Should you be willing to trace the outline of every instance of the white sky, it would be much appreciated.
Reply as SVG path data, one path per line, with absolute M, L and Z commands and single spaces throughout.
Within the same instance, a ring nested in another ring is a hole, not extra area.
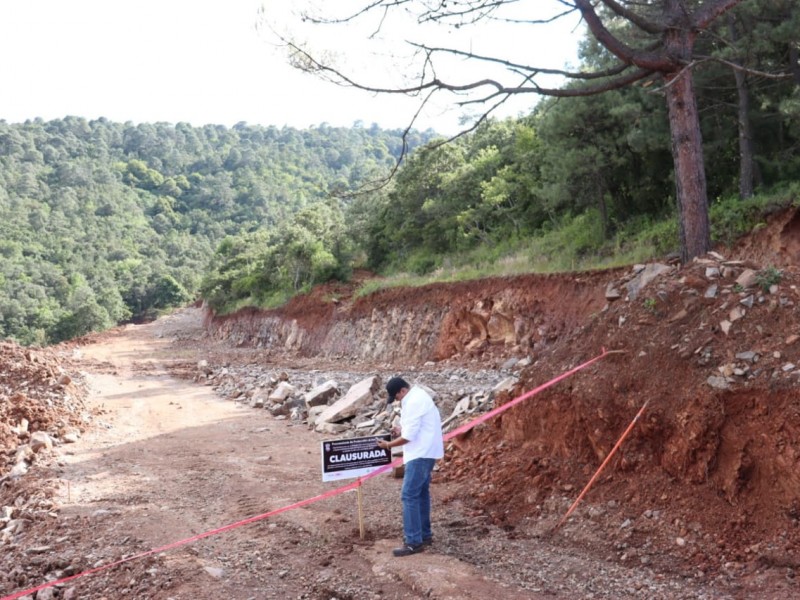
M 332 85 L 290 68 L 267 38 L 267 33 L 256 30 L 260 0 L 0 0 L 0 78 L 3 90 L 0 100 L 0 119 L 15 123 L 38 117 L 48 120 L 70 115 L 94 119 L 102 116 L 117 122 L 187 122 L 197 126 L 209 123 L 232 125 L 238 122 L 303 128 L 326 122 L 335 126 L 350 126 L 357 120 L 387 128 L 405 127 L 416 109 L 417 101 L 393 96 L 377 96 Z M 567 60 L 575 61 L 578 35 L 572 31 L 577 19 L 562 27 L 546 26 L 524 39 L 528 63 L 540 64 L 545 57 L 552 67 L 561 67 Z M 455 130 L 460 110 L 448 110 L 451 105 L 443 103 L 432 107 L 415 126 L 447 132 Z M 360 35 L 355 31 L 327 39 L 312 32 L 315 42 L 337 49 Z M 279 25 L 287 16 L 279 13 L 297 0 L 277 0 L 267 7 L 267 17 Z M 515 115 L 532 107 L 538 98 L 532 95 L 504 109 L 500 116 Z M 486 26 L 467 40 L 472 49 L 493 40 Z M 544 4 L 553 0 L 530 0 Z

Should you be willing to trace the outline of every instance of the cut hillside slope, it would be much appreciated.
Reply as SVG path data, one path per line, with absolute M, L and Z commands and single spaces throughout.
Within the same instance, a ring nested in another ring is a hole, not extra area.
M 274 311 L 244 310 L 228 316 L 208 319 L 211 334 L 234 345 L 255 347 L 307 356 L 409 365 L 433 361 L 485 361 L 493 357 L 521 356 L 539 352 L 584 322 L 589 315 L 600 311 L 606 302 L 604 292 L 607 282 L 622 275 L 622 270 L 569 274 L 512 276 L 454 283 L 432 284 L 417 288 L 390 288 L 353 300 L 351 287 L 340 285 L 325 286 L 292 300 L 287 306 Z
M 428 361 L 498 363 L 509 356 L 527 356 L 535 363 L 523 373 L 515 392 L 523 392 L 601 352 L 602 348 L 622 351 L 475 432 L 448 454 L 446 477 L 481 483 L 480 493 L 465 485 L 465 495 L 497 522 L 513 529 L 542 516 L 547 498 L 572 496 L 587 482 L 641 406 L 649 403 L 641 421 L 589 496 L 589 502 L 608 501 L 633 516 L 667 509 L 677 516 L 676 537 L 687 536 L 688 523 L 702 544 L 700 561 L 717 567 L 735 557 L 796 565 L 800 528 L 800 340 L 798 256 L 800 249 L 800 215 L 792 210 L 775 214 L 735 248 L 723 250 L 730 260 L 714 253 L 685 266 L 668 265 L 640 291 L 640 269 L 590 273 L 502 278 L 408 290 L 391 289 L 351 303 L 343 290 L 335 303 L 329 294 L 299 298 L 284 309 L 268 313 L 251 312 L 213 321 L 211 331 L 238 344 L 293 351 L 299 354 L 377 361 L 397 366 Z
M 654 511 L 668 511 L 684 523 L 673 535 L 696 538 L 690 551 L 699 553 L 702 564 L 720 567 L 723 562 L 751 558 L 797 565 L 800 547 L 800 389 L 798 309 L 800 281 L 796 267 L 783 269 L 781 281 L 769 291 L 735 282 L 748 276 L 747 266 L 708 259 L 662 275 L 631 301 L 620 300 L 554 345 L 552 351 L 523 373 L 517 392 L 531 388 L 607 348 L 619 351 L 564 384 L 556 386 L 506 414 L 495 425 L 478 431 L 450 455 L 450 473 L 482 482 L 479 500 L 497 522 L 513 528 L 539 513 L 547 497 L 581 490 L 643 404 L 648 404 L 642 418 L 589 496 L 590 503 L 611 501 L 633 519 Z

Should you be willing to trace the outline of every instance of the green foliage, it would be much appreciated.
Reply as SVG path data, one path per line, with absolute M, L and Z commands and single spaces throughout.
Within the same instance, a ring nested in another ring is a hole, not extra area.
M 541 103 L 534 118 L 542 141 L 541 176 L 538 182 L 538 193 L 550 216 L 567 212 L 578 213 L 592 206 L 599 211 L 604 235 L 610 235 L 615 225 L 638 214 L 662 214 L 670 196 L 663 191 L 669 188 L 672 163 L 669 148 L 669 135 L 663 102 L 638 88 L 630 88 L 599 95 L 572 99 L 568 102 L 552 100 Z
M 416 252 L 410 256 L 407 262 L 408 267 L 411 272 L 417 275 L 425 275 L 432 272 L 438 265 L 438 257 L 433 255 L 427 254 L 423 252 Z
M 371 268 L 412 283 L 508 273 L 594 268 L 662 257 L 679 249 L 670 137 L 662 90 L 654 93 L 649 81 L 603 95 L 543 101 L 526 118 L 487 122 L 449 144 L 433 140 L 431 132 L 382 131 L 377 127 L 334 128 L 324 124 L 304 131 L 283 127 L 146 124 L 119 124 L 73 118 L 0 125 L 0 337 L 12 336 L 26 343 L 48 343 L 168 308 L 201 295 L 217 311 L 231 311 L 246 305 L 272 306 L 319 282 L 347 278 L 353 266 Z M 800 203 L 800 92 L 793 78 L 736 77 L 732 63 L 756 70 L 792 72 L 800 13 L 790 0 L 748 0 L 737 5 L 712 36 L 700 31 L 697 43 L 700 54 L 721 59 L 693 63 L 703 138 L 713 240 L 728 244 L 760 224 L 771 207 Z M 739 200 L 740 155 L 739 128 L 746 121 L 751 125 L 757 194 L 746 201 Z M 362 185 L 386 176 L 407 143 L 413 149 L 386 188 L 340 201 Z M 607 51 L 589 37 L 581 48 L 583 64 L 600 73 L 613 62 Z M 615 35 L 641 48 L 639 33 L 620 19 L 609 21 Z
M 781 271 L 773 266 L 759 271 L 756 275 L 756 283 L 764 292 L 768 292 L 773 285 L 778 285 L 782 279 L 783 275 Z
M 187 291 L 175 278 L 167 274 L 156 278 L 152 286 L 151 296 L 148 303 L 152 308 L 159 309 L 164 309 L 182 305 L 188 302 L 192 298 Z
M 335 279 L 345 279 L 349 274 L 352 250 L 344 223 L 343 215 L 337 204 L 331 201 L 312 205 L 300 211 L 287 223 L 268 232 L 263 231 L 226 238 L 218 247 L 213 264 L 201 283 L 200 292 L 214 310 L 223 313 L 230 312 L 248 303 L 260 306 L 271 306 L 315 284 Z
M 347 192 L 368 181 L 384 175 L 400 156 L 403 131 L 322 126 L 306 130 L 238 125 L 231 129 L 219 126 L 192 127 L 187 124 L 121 124 L 70 117 L 47 122 L 38 119 L 21 124 L 0 124 L 0 337 L 12 337 L 24 343 L 51 343 L 131 319 L 141 319 L 196 297 L 214 250 L 226 236 L 246 239 L 263 229 L 261 239 L 275 240 L 274 253 L 249 249 L 239 260 L 258 259 L 260 266 L 232 264 L 225 272 L 208 275 L 215 304 L 237 303 L 246 298 L 274 298 L 288 290 L 293 293 L 313 282 L 347 275 L 354 248 L 347 236 L 339 202 L 329 203 L 329 189 Z M 412 148 L 431 137 L 413 131 L 406 138 Z M 321 203 L 327 207 L 315 213 L 314 206 Z M 294 230 L 293 216 L 302 213 Z
M 93 290 L 83 282 L 81 277 L 77 275 L 75 288 L 70 294 L 65 311 L 53 327 L 53 336 L 58 339 L 68 339 L 84 335 L 93 331 L 101 331 L 113 325 L 108 313 L 97 301 Z
M 744 234 L 763 224 L 763 215 L 773 211 L 790 205 L 800 197 L 798 182 L 786 188 L 780 188 L 775 192 L 758 194 L 743 201 L 736 196 L 719 199 L 712 204 L 709 212 L 711 223 L 712 239 L 730 245 Z
M 467 252 L 444 256 L 436 256 L 438 268 L 423 275 L 400 272 L 378 281 L 370 281 L 361 288 L 357 295 L 364 295 L 385 287 L 425 285 L 434 282 L 465 280 L 475 278 L 535 272 L 557 272 L 591 270 L 626 265 L 653 260 L 663 260 L 667 254 L 676 254 L 679 247 L 677 222 L 672 214 L 667 213 L 660 217 L 642 215 L 616 228 L 616 233 L 608 240 L 601 235 L 597 212 L 592 210 L 573 217 L 566 216 L 524 239 L 509 239 L 492 246 L 480 246 Z M 797 186 L 792 185 L 770 194 L 763 194 L 743 204 L 757 206 L 767 211 L 776 206 L 787 206 L 799 198 Z M 780 281 L 781 273 L 777 269 L 769 268 L 759 273 L 760 285 L 768 287 Z M 751 220 L 742 221 L 742 231 L 747 232 L 759 222 L 763 213 L 753 211 Z M 655 301 L 645 300 L 643 306 L 648 309 L 658 310 Z M 724 218 L 724 211 L 719 207 L 711 213 Z

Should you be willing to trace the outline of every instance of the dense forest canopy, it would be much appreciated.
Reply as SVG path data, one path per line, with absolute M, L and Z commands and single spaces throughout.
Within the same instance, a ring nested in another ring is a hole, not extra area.
M 563 229 L 564 244 L 550 251 L 575 256 L 617 253 L 655 222 L 670 222 L 673 227 L 657 229 L 650 246 L 657 253 L 678 251 L 676 184 L 664 87 L 648 81 L 590 96 L 546 99 L 521 118 L 484 121 L 470 133 L 448 143 L 428 132 L 320 126 L 306 130 L 245 125 L 193 127 L 184 123 L 124 124 L 78 118 L 10 124 L 0 121 L 0 337 L 13 337 L 24 343 L 53 343 L 202 297 L 214 311 L 225 312 L 247 305 L 272 306 L 318 282 L 346 278 L 355 266 L 381 271 L 424 274 L 479 253 L 497 262 L 530 242 Z M 785 196 L 796 201 L 800 185 L 800 12 L 796 1 L 749 0 L 741 2 L 695 43 L 704 67 L 693 70 L 709 202 L 720 206 L 763 190 L 788 190 Z M 589 36 L 581 46 L 582 69 L 605 72 L 615 59 L 596 39 Z M 615 36 L 633 35 L 628 22 L 617 20 Z M 395 177 L 386 179 L 402 158 Z
M 324 124 L 308 130 L 245 125 L 193 127 L 185 123 L 123 124 L 69 117 L 52 121 L 33 120 L 22 124 L 0 124 L 0 337 L 13 337 L 24 343 L 44 343 L 67 339 L 195 298 L 213 253 L 227 237 L 258 236 L 260 231 L 281 232 L 286 237 L 302 226 L 293 222 L 295 214 L 312 211 L 318 202 L 341 214 L 340 202 L 329 200 L 334 192 L 347 192 L 385 175 L 393 168 L 407 143 L 411 148 L 428 140 L 431 134 L 382 130 L 378 127 L 333 128 Z

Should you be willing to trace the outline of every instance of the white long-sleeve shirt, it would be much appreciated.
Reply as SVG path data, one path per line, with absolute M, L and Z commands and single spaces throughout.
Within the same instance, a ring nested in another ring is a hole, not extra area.
M 441 459 L 444 454 L 444 448 L 440 414 L 430 395 L 418 386 L 413 386 L 403 398 L 401 404 L 400 435 L 409 442 L 403 445 L 403 459 L 405 464 L 416 458 L 424 458 Z

